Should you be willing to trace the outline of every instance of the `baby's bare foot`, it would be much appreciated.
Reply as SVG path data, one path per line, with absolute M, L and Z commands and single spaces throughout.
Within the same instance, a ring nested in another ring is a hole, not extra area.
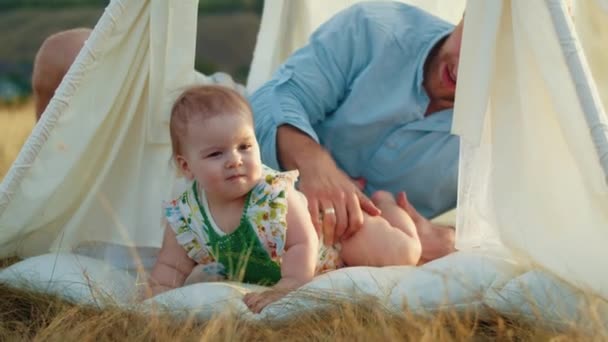
M 420 260 L 420 264 L 437 259 L 456 251 L 455 246 L 455 229 L 448 227 L 438 227 L 430 225 L 426 226 L 426 228 L 423 226 L 418 229 L 418 233 L 422 246 L 422 255 Z

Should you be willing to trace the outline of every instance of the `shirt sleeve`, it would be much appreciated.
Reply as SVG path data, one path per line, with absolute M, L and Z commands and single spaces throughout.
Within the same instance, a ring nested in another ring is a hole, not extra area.
M 282 169 L 277 158 L 276 138 L 277 128 L 285 124 L 294 126 L 318 142 L 320 141 L 312 126 L 322 121 L 338 107 L 347 94 L 350 85 L 362 68 L 368 63 L 370 50 L 366 33 L 369 29 L 358 6 L 352 6 L 338 14 L 319 28 L 311 37 L 308 45 L 295 52 L 279 69 L 274 75 L 272 79 L 255 92 L 250 99 L 254 115 L 257 139 L 259 140 L 263 163 L 275 169 Z

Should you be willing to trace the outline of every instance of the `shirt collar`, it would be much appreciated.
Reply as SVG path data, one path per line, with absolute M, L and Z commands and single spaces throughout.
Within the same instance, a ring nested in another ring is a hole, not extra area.
M 427 116 L 422 119 L 411 122 L 406 125 L 406 130 L 441 132 L 450 132 L 452 124 L 453 116 L 453 109 L 449 108 L 437 112 L 432 115 Z

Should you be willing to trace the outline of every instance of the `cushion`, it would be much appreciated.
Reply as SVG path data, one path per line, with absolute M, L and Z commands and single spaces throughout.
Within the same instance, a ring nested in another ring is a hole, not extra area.
M 371 297 L 396 314 L 402 314 L 405 306 L 409 312 L 423 315 L 446 309 L 457 312 L 474 311 L 482 316 L 488 309 L 507 315 L 514 315 L 538 321 L 540 319 L 554 327 L 573 322 L 585 323 L 591 329 L 608 321 L 608 307 L 604 301 L 593 299 L 543 271 L 525 269 L 514 261 L 501 255 L 477 252 L 457 252 L 419 267 L 404 266 L 379 268 L 369 267 L 354 267 L 328 272 L 269 306 L 260 314 L 252 314 L 241 301 L 244 295 L 252 291 L 263 291 L 265 287 L 229 282 L 197 283 L 163 293 L 140 304 L 136 301 L 138 284 L 144 284 L 142 277 L 132 276 L 131 263 L 111 263 L 83 255 L 63 253 L 46 254 L 26 259 L 0 271 L 0 282 L 13 286 L 56 295 L 77 303 L 94 304 L 98 306 L 117 305 L 127 308 L 134 308 L 147 312 L 160 309 L 178 315 L 193 314 L 202 319 L 228 311 L 237 312 L 245 319 L 287 319 L 305 310 L 325 308 L 335 303 Z M 593 320 L 585 320 L 590 314 L 595 315 Z M 128 265 L 122 269 L 116 265 Z

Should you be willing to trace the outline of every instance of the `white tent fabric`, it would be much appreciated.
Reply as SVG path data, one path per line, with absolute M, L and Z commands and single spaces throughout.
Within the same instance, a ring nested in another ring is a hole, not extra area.
M 319 278 L 302 289 L 345 290 L 355 288 L 400 309 L 404 301 L 429 311 L 450 305 L 462 308 L 492 308 L 504 312 L 513 308 L 507 299 L 528 293 L 546 293 L 540 284 L 549 284 L 556 295 L 576 292 L 547 273 L 531 273 L 510 258 L 491 256 L 493 251 L 507 250 L 576 285 L 606 297 L 607 279 L 591 260 L 602 257 L 601 242 L 608 241 L 605 231 L 608 210 L 605 177 L 600 161 L 605 160 L 606 121 L 602 106 L 561 1 L 468 0 L 454 129 L 463 139 L 458 218 L 458 246 L 463 250 L 484 250 L 484 255 L 463 251 L 418 268 L 408 267 L 383 269 L 359 268 L 338 271 Z M 167 122 L 168 108 L 181 88 L 193 83 L 222 82 L 231 85 L 230 80 L 204 77 L 193 70 L 197 0 L 116 0 L 112 1 L 0 187 L 0 256 L 34 256 L 0 272 L 0 281 L 29 285 L 36 289 L 70 296 L 62 284 L 69 283 L 77 288 L 73 300 L 91 301 L 90 283 L 99 283 L 101 290 L 126 304 L 140 281 L 125 272 L 142 256 L 146 267 L 153 263 L 161 237 L 160 203 L 180 187 L 171 166 Z M 267 0 L 247 89 L 256 89 L 288 54 L 303 44 L 311 31 L 338 10 L 357 1 Z M 219 308 L 210 304 L 239 298 L 253 287 L 224 284 L 195 284 L 149 300 L 179 308 L 205 307 L 206 313 Z M 461 17 L 465 0 L 410 0 L 454 22 Z M 603 79 L 602 48 L 591 39 L 593 31 L 585 31 L 583 45 L 595 49 L 590 64 L 597 81 Z M 575 6 L 577 15 L 605 15 L 596 8 Z M 578 297 L 567 297 L 569 308 L 576 307 Z M 584 69 L 574 74 L 571 62 Z M 275 309 L 291 300 L 286 297 Z M 583 19 L 576 24 L 588 28 Z M 96 257 L 75 256 L 74 252 Z
M 224 79 L 209 79 L 194 70 L 197 15 L 197 0 L 176 1 L 152 0 L 148 1 L 114 1 L 108 6 L 76 60 L 0 186 L 0 257 L 15 255 L 26 257 L 53 251 L 69 251 L 86 241 L 102 241 L 116 244 L 159 247 L 162 235 L 160 202 L 172 196 L 175 173 L 170 163 L 171 152 L 168 128 L 168 112 L 180 89 L 195 83 L 214 82 L 237 87 Z
M 170 146 L 168 142 L 167 111 L 176 89 L 194 82 L 194 51 L 196 28 L 196 0 L 174 2 L 150 1 L 111 2 L 47 108 L 2 184 L 0 195 L 0 256 L 5 257 L 17 253 L 22 256 L 38 255 L 53 250 L 70 250 L 83 240 L 97 240 L 121 243 L 132 241 L 144 246 L 158 246 L 161 235 L 160 216 L 158 200 L 170 196 L 172 172 L 169 166 Z
M 606 158 L 608 151 L 608 121 L 563 1 L 483 1 L 469 0 L 467 16 L 475 19 L 466 21 L 459 74 L 468 76 L 460 78 L 456 99 L 453 131 L 461 137 L 461 148 L 457 231 L 459 235 L 458 247 L 465 250 L 474 247 L 496 248 L 490 244 L 502 243 L 523 259 L 539 265 L 578 287 L 590 290 L 608 299 L 608 275 L 598 270 L 595 259 L 603 259 L 608 233 L 608 165 Z

